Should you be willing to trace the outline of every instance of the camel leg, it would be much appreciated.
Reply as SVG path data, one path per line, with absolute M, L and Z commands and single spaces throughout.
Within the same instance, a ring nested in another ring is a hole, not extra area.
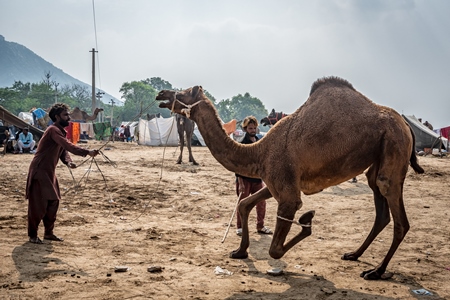
M 385 155 L 384 159 L 380 165 L 379 171 L 376 176 L 376 184 L 380 194 L 385 200 L 376 200 L 377 214 L 382 214 L 375 219 L 377 223 L 364 244 L 361 247 L 361 251 L 365 250 L 364 246 L 373 240 L 380 230 L 381 231 L 388 222 L 389 208 L 394 222 L 394 230 L 392 243 L 385 257 L 379 265 L 373 269 L 363 271 L 361 275 L 364 279 L 369 280 L 385 279 L 390 278 L 393 274 L 385 274 L 386 269 L 390 261 L 409 229 L 409 224 L 403 202 L 403 185 L 408 166 L 408 157 L 404 157 L 405 152 L 396 145 L 389 143 L 390 139 L 385 138 L 386 142 L 384 151 Z M 400 165 L 402 161 L 406 161 L 404 165 Z
M 176 163 L 179 164 L 183 163 L 182 162 L 182 157 L 184 145 L 184 133 L 182 130 L 181 132 L 179 131 L 180 150 L 180 154 L 178 158 Z
M 272 242 L 270 248 L 269 253 L 272 258 L 277 259 L 283 257 L 285 253 L 302 240 L 312 234 L 312 227 L 306 227 L 311 225 L 315 212 L 313 211 L 309 211 L 300 216 L 299 223 L 307 226 L 302 228 L 302 230 L 285 244 L 286 238 L 290 230 L 293 223 L 282 219 L 277 218 L 277 220 Z M 295 216 L 296 211 L 301 208 L 302 203 L 300 199 L 297 199 L 293 201 L 285 201 L 279 204 L 277 212 L 278 216 L 282 217 L 289 220 L 293 220 Z
M 373 165 L 368 171 L 366 175 L 368 182 L 369 187 L 372 189 L 374 195 L 374 199 L 376 214 L 375 220 L 372 229 L 366 239 L 363 243 L 357 250 L 353 252 L 345 253 L 342 257 L 343 260 L 351 260 L 356 261 L 365 251 L 381 231 L 389 224 L 390 220 L 389 208 L 388 203 L 385 197 L 381 194 L 376 182 L 377 178 L 377 170 L 378 168 Z
M 189 127 L 189 131 L 190 132 L 186 131 L 186 141 L 189 154 L 189 162 L 192 162 L 194 166 L 195 165 L 199 165 L 198 164 L 195 160 L 192 154 L 191 146 L 192 142 L 192 138 L 195 124 L 191 120 L 192 125 L 190 129 Z
M 239 204 L 237 210 L 241 217 L 242 230 L 242 234 L 241 241 L 239 248 L 231 252 L 230 255 L 231 258 L 242 259 L 249 257 L 247 251 L 250 243 L 249 238 L 248 217 L 251 210 L 255 207 L 257 203 L 272 197 L 272 195 L 266 186 L 256 193 L 249 196 L 242 200 Z
M 403 181 L 402 183 L 398 183 L 393 186 L 389 187 L 389 191 L 385 194 L 392 216 L 394 223 L 394 233 L 392 242 L 388 252 L 383 260 L 376 268 L 361 272 L 361 277 L 367 280 L 385 279 L 390 278 L 393 274 L 385 274 L 386 269 L 390 261 L 409 229 L 409 224 L 404 206 L 403 198 L 402 194 L 403 190 Z M 379 181 L 384 180 L 385 179 L 379 179 Z

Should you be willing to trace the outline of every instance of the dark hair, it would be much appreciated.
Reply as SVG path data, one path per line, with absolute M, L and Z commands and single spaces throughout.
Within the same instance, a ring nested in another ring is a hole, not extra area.
M 56 115 L 58 115 L 64 111 L 67 110 L 69 110 L 69 106 L 63 103 L 55 103 L 51 108 L 49 112 L 49 116 L 53 122 L 56 122 Z

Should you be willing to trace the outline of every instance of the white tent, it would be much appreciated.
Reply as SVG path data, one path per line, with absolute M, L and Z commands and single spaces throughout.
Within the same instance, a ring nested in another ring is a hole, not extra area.
M 139 120 L 139 139 L 138 143 L 141 145 L 158 146 L 178 146 L 178 136 L 176 122 L 175 117 L 165 118 L 155 118 L 149 121 L 142 119 Z

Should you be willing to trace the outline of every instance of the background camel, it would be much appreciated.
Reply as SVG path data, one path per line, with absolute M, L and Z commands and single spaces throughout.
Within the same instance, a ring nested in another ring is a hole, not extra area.
M 390 211 L 394 221 L 394 230 L 392 243 L 384 259 L 373 269 L 363 271 L 361 275 L 366 279 L 376 279 L 387 278 L 393 275 L 385 272 L 389 262 L 409 229 L 409 225 L 403 202 L 403 186 L 409 163 L 418 174 L 425 171 L 418 165 L 414 147 L 414 136 L 412 130 L 400 115 L 391 108 L 377 105 L 360 93 L 347 81 L 336 77 L 318 79 L 312 86 L 308 100 L 294 113 L 278 122 L 263 139 L 250 145 L 242 145 L 229 138 L 225 133 L 220 123 L 217 112 L 209 99 L 204 95 L 202 87 L 198 86 L 177 93 L 165 90 L 160 92 L 155 100 L 163 101 L 159 107 L 171 109 L 177 113 L 187 113 L 196 122 L 201 133 L 213 156 L 228 170 L 249 177 L 262 178 L 267 186 L 239 203 L 238 210 L 242 219 L 243 231 L 240 247 L 229 255 L 233 258 L 242 259 L 248 256 L 247 250 L 249 246 L 248 214 L 258 202 L 273 196 L 278 202 L 276 227 L 269 251 L 271 257 L 279 259 L 292 247 L 312 233 L 311 225 L 314 211 L 305 212 L 300 218 L 298 223 L 294 221 L 296 211 L 302 207 L 301 194 L 310 195 L 354 177 L 369 168 L 366 174 L 369 185 L 373 192 L 376 212 L 375 221 L 372 229 L 366 239 L 359 248 L 342 256 L 343 260 L 357 260 L 390 221 Z M 301 224 L 302 230 L 286 242 L 292 223 Z
M 267 117 L 262 118 L 260 122 L 263 126 L 274 125 L 280 120 L 284 117 L 288 116 L 289 115 L 282 112 L 275 112 L 275 110 L 273 108 L 271 112 Z
M 188 149 L 189 155 L 189 162 L 191 162 L 195 165 L 199 165 L 198 164 L 193 157 L 191 148 L 193 132 L 194 132 L 195 124 L 193 121 L 181 114 L 176 114 L 177 129 L 179 137 L 180 147 L 180 154 L 177 160 L 177 164 L 182 164 L 182 156 L 185 142 Z
M 95 108 L 93 115 L 90 115 L 84 111 L 80 110 L 79 107 L 75 107 L 70 113 L 71 121 L 76 121 L 80 122 L 93 121 L 97 119 L 98 113 L 102 112 L 103 110 L 103 108 Z
M 155 118 L 159 118 L 161 117 L 161 113 L 151 114 L 147 113 L 147 120 L 149 121 Z

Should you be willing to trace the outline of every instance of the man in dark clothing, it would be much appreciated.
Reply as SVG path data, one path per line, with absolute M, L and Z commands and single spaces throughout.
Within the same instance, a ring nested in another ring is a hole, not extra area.
M 240 201 L 250 195 L 255 193 L 261 189 L 265 186 L 261 179 L 257 178 L 252 178 L 246 177 L 236 174 L 236 192 L 239 197 L 240 194 Z M 242 127 L 245 133 L 245 135 L 241 143 L 244 144 L 250 144 L 255 142 L 260 139 L 256 136 L 258 126 L 258 122 L 255 117 L 249 116 L 244 119 L 242 123 Z M 272 231 L 268 227 L 264 226 L 264 221 L 266 209 L 266 200 L 260 202 L 256 205 L 257 221 L 256 228 L 257 226 L 257 232 L 263 234 L 272 234 Z M 241 216 L 237 214 L 237 228 L 236 232 L 240 237 L 242 234 Z
M 94 157 L 98 154 L 98 150 L 89 150 L 78 147 L 73 144 L 66 139 L 66 132 L 64 128 L 68 126 L 70 119 L 68 106 L 61 103 L 57 103 L 50 108 L 49 115 L 54 124 L 47 128 L 39 143 L 36 153 L 30 165 L 28 175 L 26 189 L 26 197 L 28 200 L 28 231 L 29 241 L 33 243 L 42 244 L 38 236 L 38 227 L 42 219 L 45 227 L 44 239 L 56 241 L 63 241 L 63 239 L 54 235 L 53 231 L 60 199 L 61 199 L 58 181 L 55 174 L 55 170 L 59 159 L 70 168 L 76 168 L 76 166 L 72 161 L 68 152 L 82 156 L 88 155 Z

